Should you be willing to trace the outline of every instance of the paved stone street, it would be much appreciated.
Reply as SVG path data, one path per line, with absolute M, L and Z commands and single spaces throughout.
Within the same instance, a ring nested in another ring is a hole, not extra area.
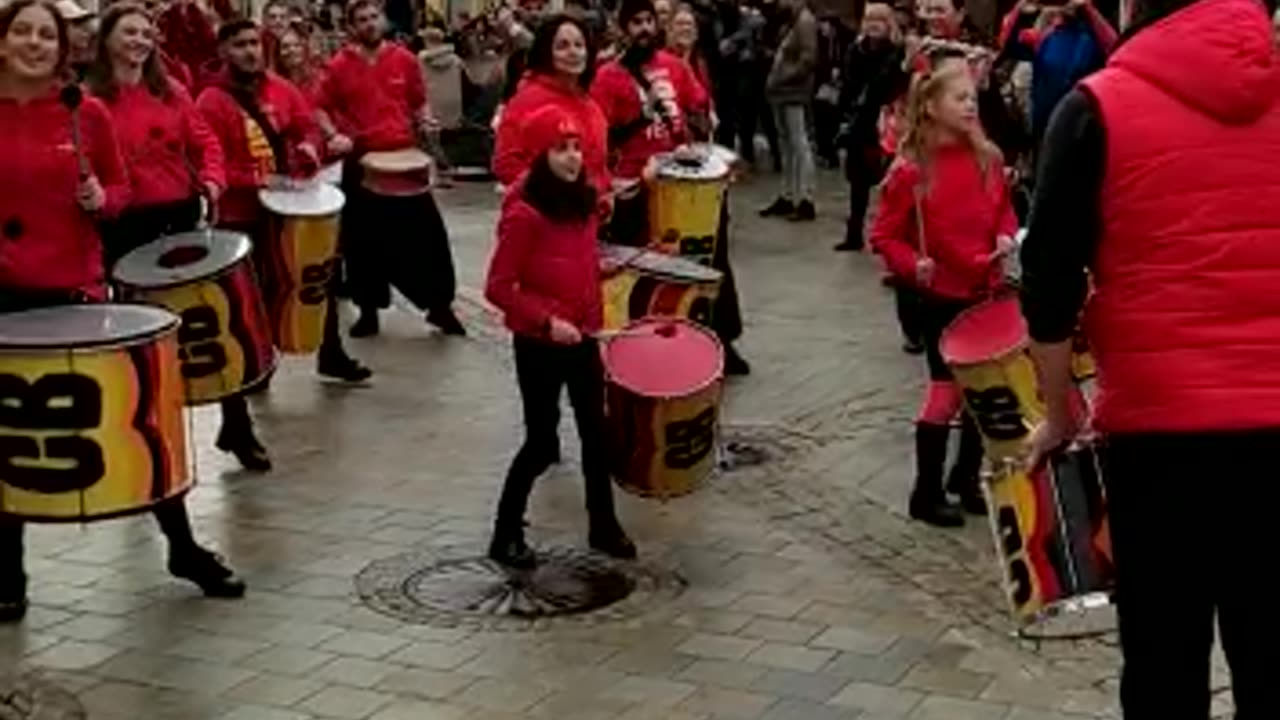
M 890 301 L 872 258 L 831 253 L 843 229 L 843 184 L 828 173 L 817 224 L 797 226 L 753 217 L 772 189 L 757 183 L 735 189 L 734 255 L 748 324 L 741 348 L 756 372 L 728 385 L 723 434 L 765 450 L 768 462 L 719 475 L 697 494 L 663 503 L 619 495 L 623 522 L 641 549 L 645 576 L 631 599 L 602 613 L 529 623 L 513 619 L 377 613 L 360 598 L 395 562 L 457 562 L 460 575 L 484 551 L 492 507 L 519 436 L 518 405 L 506 336 L 478 299 L 498 200 L 488 185 L 463 185 L 442 194 L 465 292 L 458 305 L 473 334 L 463 341 L 440 338 L 404 308 L 386 315 L 382 337 L 350 344 L 379 374 L 367 389 L 319 383 L 306 360 L 290 359 L 255 411 L 278 469 L 266 477 L 243 474 L 212 448 L 216 411 L 196 413 L 199 486 L 191 497 L 200 535 L 218 546 L 247 577 L 251 593 L 241 602 L 207 601 L 165 573 L 163 547 L 149 517 L 77 527 L 34 527 L 29 534 L 33 608 L 25 624 L 0 629 L 0 672 L 33 673 L 76 694 L 93 720 L 299 720 L 329 718 L 392 720 L 604 719 L 931 720 L 1058 720 L 1117 717 L 1115 637 L 1033 643 L 1013 638 L 984 522 L 953 535 L 907 523 L 902 513 L 911 472 L 910 422 L 919 394 L 917 360 L 901 354 Z M 539 483 L 531 507 L 531 535 L 542 546 L 585 544 L 585 524 L 571 422 L 562 425 L 566 460 Z M 0 719 L 15 716 L 0 691 Z

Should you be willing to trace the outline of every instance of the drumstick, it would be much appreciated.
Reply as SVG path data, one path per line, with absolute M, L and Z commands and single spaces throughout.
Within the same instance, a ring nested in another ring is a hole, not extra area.
M 60 102 L 70 111 L 71 122 L 72 145 L 77 161 L 80 179 L 85 181 L 91 174 L 91 168 L 83 150 L 80 116 L 80 108 L 83 98 L 82 90 L 78 85 L 72 84 L 63 87 L 59 94 Z
M 671 338 L 675 336 L 677 331 L 677 323 L 669 322 L 657 326 L 651 331 L 647 328 L 640 329 L 630 328 L 598 331 L 590 334 L 591 338 L 599 340 L 608 340 L 621 337 L 654 337 Z

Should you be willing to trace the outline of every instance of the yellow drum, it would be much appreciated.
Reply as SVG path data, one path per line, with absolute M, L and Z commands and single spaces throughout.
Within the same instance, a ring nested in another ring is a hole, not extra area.
M 183 383 L 178 358 L 178 318 L 165 310 L 144 306 L 104 304 L 48 308 L 0 316 L 0 513 L 35 521 L 88 521 L 138 512 L 187 491 L 193 483 L 186 462 Z
M 605 245 L 601 249 L 601 275 L 605 328 L 616 329 L 642 318 L 653 316 L 686 318 L 704 326 L 710 326 L 712 312 L 722 278 L 721 272 L 685 259 L 639 248 Z
M 606 376 L 607 429 L 612 445 L 613 474 L 620 487 L 633 494 L 664 499 L 689 493 L 698 487 L 715 468 L 718 415 L 723 376 L 723 350 L 715 335 L 693 323 L 679 319 L 648 319 L 632 324 L 606 342 L 603 353 Z
M 362 187 L 377 195 L 387 197 L 400 197 L 421 195 L 431 190 L 432 180 L 432 161 L 429 155 L 416 148 L 408 148 L 397 151 L 367 153 L 361 158 L 362 172 Z
M 1027 329 L 1016 298 L 1008 297 L 983 303 L 962 313 L 943 333 L 940 347 L 941 353 L 962 389 L 966 406 L 982 433 L 988 458 L 994 463 L 1007 458 L 1021 457 L 1025 438 L 1044 415 L 1044 407 L 1039 395 L 1034 366 L 1029 354 Z
M 657 156 L 656 176 L 649 195 L 649 207 L 651 242 L 656 249 L 668 254 L 684 256 L 708 266 L 714 257 L 725 193 L 729 183 L 731 164 L 724 153 L 713 151 L 713 146 L 685 146 L 674 151 Z
M 178 334 L 180 360 L 187 404 L 197 405 L 220 400 L 256 386 L 270 376 L 277 362 L 267 317 L 250 258 L 252 245 L 244 234 L 213 230 L 199 230 L 163 238 L 134 250 L 117 263 L 112 274 L 125 299 L 163 307 L 178 315 L 183 322 Z
M 263 189 L 259 194 L 260 201 L 271 214 L 271 239 L 266 248 L 258 248 L 266 303 L 275 344 L 282 352 L 304 354 L 313 352 L 320 346 L 323 335 L 323 322 L 330 298 L 330 288 L 338 267 L 339 215 L 346 201 L 343 193 L 335 187 L 321 183 L 295 190 Z

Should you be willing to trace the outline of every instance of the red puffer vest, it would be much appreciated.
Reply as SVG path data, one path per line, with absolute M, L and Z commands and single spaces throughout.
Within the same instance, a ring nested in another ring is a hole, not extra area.
M 1118 49 L 1104 70 L 1082 84 L 1097 102 L 1105 127 L 1107 154 L 1102 189 L 1102 233 L 1095 264 L 1096 293 L 1087 309 L 1086 330 L 1099 366 L 1099 397 L 1094 424 L 1104 432 L 1185 432 L 1280 427 L 1280 102 L 1280 64 L 1274 56 L 1270 22 L 1257 0 L 1202 0 L 1148 27 Z

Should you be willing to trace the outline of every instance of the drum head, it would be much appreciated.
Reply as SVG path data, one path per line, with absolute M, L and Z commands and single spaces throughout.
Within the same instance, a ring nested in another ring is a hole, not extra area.
M 369 152 L 361 158 L 361 165 L 370 170 L 385 173 L 407 173 L 425 170 L 430 167 L 431 161 L 429 156 L 424 152 L 415 148 L 407 148 L 402 150 L 383 152 Z
M 259 191 L 259 199 L 265 208 L 278 215 L 289 217 L 321 217 L 335 215 L 342 209 L 345 203 L 345 197 L 341 190 L 326 183 L 317 183 L 309 187 L 293 190 L 285 190 L 263 189 Z
M 0 352 L 69 349 L 83 349 L 126 344 L 156 336 L 174 328 L 179 324 L 179 318 L 168 311 L 150 306 L 119 304 L 88 304 L 60 306 L 0 315 Z
M 623 332 L 607 341 L 604 351 L 604 364 L 612 382 L 640 396 L 660 398 L 684 397 L 702 390 L 723 377 L 723 350 L 718 340 L 713 334 L 686 320 L 671 318 L 647 318 L 628 325 Z
M 320 181 L 335 186 L 340 186 L 343 178 L 344 166 L 342 162 L 335 162 L 321 168 L 315 177 Z
M 199 230 L 167 236 L 132 251 L 117 263 L 112 273 L 114 280 L 129 287 L 155 289 L 175 286 L 201 279 L 215 276 L 246 258 L 252 249 L 250 239 L 242 233 L 220 230 Z
M 660 179 L 684 181 L 715 181 L 727 177 L 730 172 L 730 164 L 723 154 L 710 151 L 710 145 L 681 146 L 674 151 L 660 154 L 657 156 L 657 175 Z
M 1028 340 L 1028 330 L 1017 299 L 1012 296 L 983 303 L 960 314 L 956 319 L 943 333 L 940 345 L 941 354 L 949 365 L 972 365 L 985 363 L 1026 347 Z
M 723 273 L 686 258 L 653 251 L 644 251 L 633 258 L 628 265 L 648 274 L 670 278 L 685 283 L 705 283 L 720 282 Z

